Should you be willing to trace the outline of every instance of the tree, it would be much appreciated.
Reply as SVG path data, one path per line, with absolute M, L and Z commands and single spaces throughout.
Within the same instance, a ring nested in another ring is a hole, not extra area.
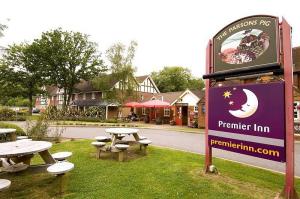
M 0 24 L 0 37 L 4 36 L 3 33 L 3 32 L 7 27 L 8 26 L 4 24 Z
M 106 56 L 109 63 L 109 69 L 112 74 L 106 75 L 108 74 L 103 74 L 92 81 L 95 87 L 103 91 L 105 91 L 106 95 L 106 99 L 118 102 L 118 103 L 122 104 L 129 98 L 135 96 L 135 92 L 137 84 L 136 84 L 134 76 L 135 69 L 132 64 L 135 54 L 135 50 L 138 44 L 134 41 L 131 42 L 127 49 L 125 45 L 121 43 L 113 44 L 106 52 Z M 112 87 L 114 83 L 117 83 L 117 87 L 113 88 Z
M 0 71 L 0 84 L 1 82 L 0 89 L 4 96 L 26 96 L 29 102 L 29 114 L 32 114 L 33 97 L 39 93 L 41 93 L 40 89 L 43 84 L 43 78 L 41 75 L 42 68 L 39 63 L 39 58 L 36 56 L 34 47 L 26 43 L 23 43 L 19 45 L 15 44 L 9 47 L 6 53 L 5 53 L 1 62 Z
M 41 63 L 45 67 L 44 74 L 47 77 L 49 84 L 55 85 L 59 88 L 64 90 L 63 107 L 64 109 L 69 105 L 72 94 L 74 90 L 74 85 L 78 83 L 82 80 L 88 80 L 106 70 L 100 57 L 100 55 L 97 51 L 97 44 L 90 41 L 88 36 L 79 32 L 65 31 L 59 28 L 55 30 L 42 33 L 42 38 L 34 40 L 33 45 L 38 49 L 38 53 Z
M 161 92 L 169 92 L 182 91 L 188 88 L 191 89 L 201 89 L 204 87 L 204 83 L 202 79 L 194 77 L 192 75 L 189 69 L 179 66 L 174 66 L 172 67 L 164 67 L 162 71 L 156 72 L 152 72 L 152 74 L 151 75 L 158 88 Z

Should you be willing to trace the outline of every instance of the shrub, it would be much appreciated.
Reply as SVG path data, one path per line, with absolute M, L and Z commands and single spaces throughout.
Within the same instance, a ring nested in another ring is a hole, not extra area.
M 41 140 L 45 139 L 48 135 L 49 122 L 48 121 L 45 117 L 41 117 L 36 121 L 37 122 L 28 120 L 27 123 L 27 135 L 36 140 Z
M 53 129 L 55 130 L 51 133 L 51 137 L 53 137 L 53 141 L 57 142 L 55 143 L 60 143 L 62 138 L 62 134 L 65 132 L 66 128 L 64 127 L 59 127 L 57 126 Z
M 0 128 L 11 128 L 16 129 L 16 134 L 19 135 L 26 135 L 23 129 L 17 125 L 8 123 L 0 122 Z
M 90 107 L 85 111 L 81 111 L 74 109 L 69 109 L 65 110 L 61 109 L 58 109 L 54 106 L 49 106 L 44 113 L 45 117 L 50 120 L 64 120 L 81 121 L 85 121 L 98 122 L 103 120 L 105 115 L 105 111 L 104 107 Z
M 162 124 L 162 120 L 161 117 L 157 117 L 155 121 L 157 125 L 161 125 Z
M 23 116 L 21 116 L 18 114 L 17 116 L 16 112 L 8 108 L 1 108 L 0 111 L 0 121 L 24 121 L 27 119 Z
M 4 120 L 6 118 L 11 118 L 16 115 L 16 112 L 8 108 L 3 108 L 1 109 L 0 110 L 0 120 Z

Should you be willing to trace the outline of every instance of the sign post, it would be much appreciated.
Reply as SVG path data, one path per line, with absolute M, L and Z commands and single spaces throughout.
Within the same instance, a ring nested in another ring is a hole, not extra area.
M 208 123 L 209 111 L 208 113 L 209 107 L 209 91 L 211 82 L 210 79 L 206 79 L 205 82 L 205 108 L 206 112 L 205 121 L 205 168 L 205 172 L 208 172 L 209 170 L 209 166 L 213 165 L 212 164 L 212 148 L 208 143 Z M 208 43 L 206 51 L 206 74 L 208 74 L 212 73 L 211 57 L 212 44 L 211 39 Z
M 282 33 L 282 46 L 283 60 L 285 87 L 285 114 L 286 136 L 286 169 L 285 186 L 282 194 L 285 198 L 292 199 L 298 198 L 297 194 L 294 187 L 294 136 L 293 105 L 292 107 L 293 101 L 293 66 L 292 62 L 291 41 L 291 27 L 284 18 L 280 26 Z
M 212 148 L 216 148 L 265 159 L 286 163 L 286 174 L 284 190 L 281 195 L 288 199 L 298 199 L 294 186 L 294 135 L 293 100 L 293 69 L 291 47 L 291 27 L 284 18 L 280 24 L 277 17 L 262 15 L 258 15 L 240 19 L 230 24 L 217 33 L 212 40 L 209 41 L 206 51 L 206 75 L 202 76 L 206 80 L 205 91 L 206 114 L 205 121 L 205 172 L 211 172 L 209 168 L 212 164 Z M 280 76 L 277 81 L 265 83 L 258 83 L 254 80 L 261 76 Z M 219 81 L 223 81 L 226 85 L 215 86 Z M 238 80 L 235 82 L 229 82 L 233 79 Z

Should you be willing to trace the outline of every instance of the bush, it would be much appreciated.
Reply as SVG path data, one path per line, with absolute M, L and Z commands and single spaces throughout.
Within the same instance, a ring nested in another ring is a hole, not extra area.
M 1 108 L 0 111 L 0 121 L 24 121 L 27 119 L 23 116 L 21 116 L 18 114 L 17 116 L 16 112 L 8 108 Z
M 161 125 L 162 123 L 162 118 L 161 117 L 157 117 L 155 121 L 156 123 L 156 125 Z
M 104 107 L 90 107 L 85 111 L 81 111 L 74 109 L 62 110 L 64 109 L 58 109 L 54 106 L 49 106 L 44 113 L 45 117 L 50 120 L 62 120 L 79 121 L 83 121 L 98 122 L 103 120 L 105 116 L 105 111 Z
M 3 108 L 1 109 L 0 110 L 0 120 L 3 120 L 7 118 L 11 118 L 16 115 L 16 112 L 8 108 Z
M 0 122 L 0 128 L 11 128 L 16 129 L 16 134 L 20 136 L 21 135 L 26 135 L 23 129 L 17 125 L 8 123 Z
M 43 117 L 41 117 L 35 122 L 33 122 L 29 120 L 27 122 L 27 135 L 32 138 L 36 140 L 42 140 L 48 137 L 48 133 L 49 123 L 47 119 Z

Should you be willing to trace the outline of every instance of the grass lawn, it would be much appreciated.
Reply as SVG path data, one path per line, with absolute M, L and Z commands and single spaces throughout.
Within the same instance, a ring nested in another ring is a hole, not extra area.
M 100 198 L 185 198 L 189 199 L 194 198 L 212 199 L 221 198 L 239 198 L 243 199 L 252 198 L 263 198 L 261 199 L 273 198 L 283 187 L 284 177 L 282 175 L 263 170 L 242 165 L 219 159 L 214 159 L 214 163 L 218 166 L 221 175 L 206 175 L 202 172 L 204 157 L 196 154 L 165 149 L 150 146 L 147 157 L 140 154 L 138 148 L 134 148 L 130 153 L 128 162 L 118 162 L 108 157 L 98 161 L 94 156 L 95 150 L 90 144 L 91 140 L 77 140 L 54 145 L 51 152 L 62 151 L 72 151 L 73 155 L 69 160 L 75 164 L 75 169 L 65 176 L 65 190 L 63 198 L 84 198 L 82 199 Z M 12 181 L 12 185 L 10 189 L 0 193 L 0 198 L 23 198 L 38 199 L 57 198 L 58 187 L 58 182 L 56 178 L 50 175 L 45 172 L 33 174 L 27 171 L 17 174 L 0 174 L 0 178 L 5 178 Z M 298 194 L 300 191 L 300 180 L 297 180 L 297 186 Z M 33 162 L 37 163 L 41 161 L 37 155 Z
M 25 117 L 27 118 L 25 119 L 33 120 L 37 120 L 41 117 L 40 116 L 39 114 L 34 114 L 30 116 L 29 115 Z

